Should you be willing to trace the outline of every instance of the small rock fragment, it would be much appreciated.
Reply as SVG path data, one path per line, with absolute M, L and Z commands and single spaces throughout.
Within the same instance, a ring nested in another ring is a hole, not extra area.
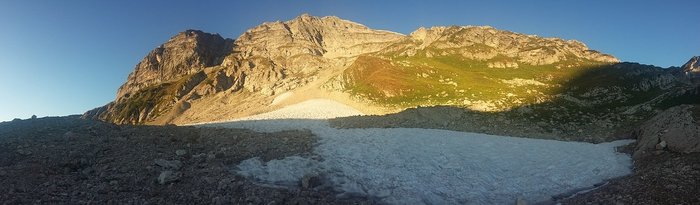
M 178 181 L 180 178 L 180 173 L 167 170 L 168 171 L 162 171 L 158 177 L 158 183 L 162 185 L 173 182 Z
M 22 149 L 18 149 L 16 152 L 21 155 L 26 155 L 24 156 L 31 155 L 32 153 L 32 152 L 28 150 Z
M 182 149 L 178 149 L 180 150 L 176 150 L 176 152 L 175 152 L 177 156 L 183 156 L 187 154 L 187 151 Z
M 178 160 L 171 160 L 157 159 L 154 161 L 156 165 L 160 166 L 166 169 L 177 170 L 179 170 L 182 166 L 182 162 Z
M 90 175 L 96 172 L 95 171 L 92 167 L 87 167 L 81 170 L 82 175 L 83 174 L 86 175 Z
M 667 146 L 667 145 L 666 141 L 662 141 L 660 142 L 654 147 L 658 150 L 662 150 L 666 148 Z
M 207 156 L 207 160 L 210 161 L 215 159 L 217 157 L 213 154 L 208 154 Z
M 304 175 L 301 180 L 301 187 L 305 189 L 308 189 L 316 187 L 320 185 L 321 183 L 320 177 L 318 175 L 312 174 L 306 174 L 308 175 Z

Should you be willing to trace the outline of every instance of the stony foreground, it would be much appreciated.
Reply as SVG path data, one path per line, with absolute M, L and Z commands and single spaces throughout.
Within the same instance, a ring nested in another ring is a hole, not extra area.
M 637 160 L 636 169 L 634 174 L 618 179 L 610 181 L 609 184 L 591 192 L 578 195 L 570 199 L 562 200 L 563 204 L 700 204 L 700 166 L 700 153 L 685 154 L 671 153 L 666 152 L 659 155 L 650 156 Z
M 120 126 L 70 117 L 56 117 L 0 123 L 0 193 L 0 204 L 230 204 L 347 204 L 368 203 L 364 199 L 335 199 L 333 193 L 303 189 L 282 189 L 258 186 L 230 172 L 229 165 L 237 164 L 242 160 L 256 156 L 266 160 L 276 159 L 291 155 L 302 155 L 310 150 L 315 140 L 308 131 L 293 131 L 265 134 L 244 130 L 163 126 L 159 127 L 133 126 Z

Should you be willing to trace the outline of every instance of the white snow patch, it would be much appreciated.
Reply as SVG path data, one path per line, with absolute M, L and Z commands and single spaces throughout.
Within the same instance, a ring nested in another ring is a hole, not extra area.
M 293 92 L 289 91 L 288 91 L 274 98 L 270 105 L 276 105 L 293 95 Z
M 383 202 L 391 204 L 511 204 L 518 196 L 532 202 L 544 201 L 557 194 L 592 186 L 607 179 L 630 174 L 632 162 L 628 155 L 617 153 L 614 147 L 633 142 L 628 140 L 599 144 L 520 138 L 430 129 L 399 128 L 387 129 L 335 129 L 330 127 L 326 119 L 339 116 L 357 115 L 361 113 L 347 106 L 328 100 L 311 100 L 275 111 L 247 118 L 240 121 L 211 124 L 206 126 L 246 128 L 269 132 L 290 129 L 309 129 L 321 139 L 313 152 L 321 157 L 321 161 L 295 156 L 264 163 L 256 158 L 245 160 L 237 166 L 238 173 L 265 183 L 280 185 L 296 185 L 305 174 L 320 173 L 328 178 L 337 191 L 348 194 L 360 194 L 379 198 Z
M 364 114 L 353 108 L 335 101 L 323 99 L 315 99 L 288 106 L 278 110 L 233 120 L 236 121 L 262 120 L 277 119 L 326 119 L 358 115 Z

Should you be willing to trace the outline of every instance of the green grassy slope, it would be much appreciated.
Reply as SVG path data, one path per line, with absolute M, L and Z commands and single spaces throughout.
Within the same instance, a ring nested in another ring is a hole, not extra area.
M 589 70 L 606 64 L 576 59 L 549 65 L 529 65 L 521 63 L 517 68 L 489 68 L 489 63 L 506 62 L 518 62 L 503 56 L 499 56 L 490 60 L 474 60 L 455 55 L 427 57 L 425 50 L 412 56 L 369 55 L 359 57 L 344 73 L 343 82 L 346 91 L 360 97 L 369 99 L 377 103 L 389 106 L 410 107 L 422 105 L 453 105 L 468 106 L 477 101 L 490 102 L 495 105 L 494 110 L 505 110 L 518 106 L 541 102 L 552 96 L 562 92 L 564 84 Z M 573 64 L 578 65 L 574 67 L 565 67 Z

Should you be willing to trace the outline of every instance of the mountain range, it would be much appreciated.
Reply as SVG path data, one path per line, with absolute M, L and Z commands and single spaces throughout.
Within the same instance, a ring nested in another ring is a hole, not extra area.
M 152 51 L 137 64 L 125 83 L 120 87 L 113 102 L 86 112 L 82 117 L 121 124 L 188 124 L 232 119 L 268 111 L 313 98 L 331 99 L 348 105 L 367 114 L 391 114 L 413 109 L 446 106 L 492 119 L 506 118 L 511 121 L 532 124 L 542 133 L 553 133 L 557 135 L 577 135 L 584 128 L 591 130 L 600 129 L 604 136 L 648 118 L 660 110 L 683 103 L 699 103 L 700 57 L 694 57 L 681 67 L 664 68 L 620 61 L 613 56 L 588 48 L 582 41 L 548 38 L 502 30 L 487 26 L 438 26 L 418 29 L 408 35 L 389 31 L 372 29 L 360 24 L 333 16 L 319 17 L 304 14 L 288 21 L 267 22 L 248 30 L 235 40 L 197 30 L 188 30 L 179 33 Z M 447 124 L 436 127 L 451 128 Z

